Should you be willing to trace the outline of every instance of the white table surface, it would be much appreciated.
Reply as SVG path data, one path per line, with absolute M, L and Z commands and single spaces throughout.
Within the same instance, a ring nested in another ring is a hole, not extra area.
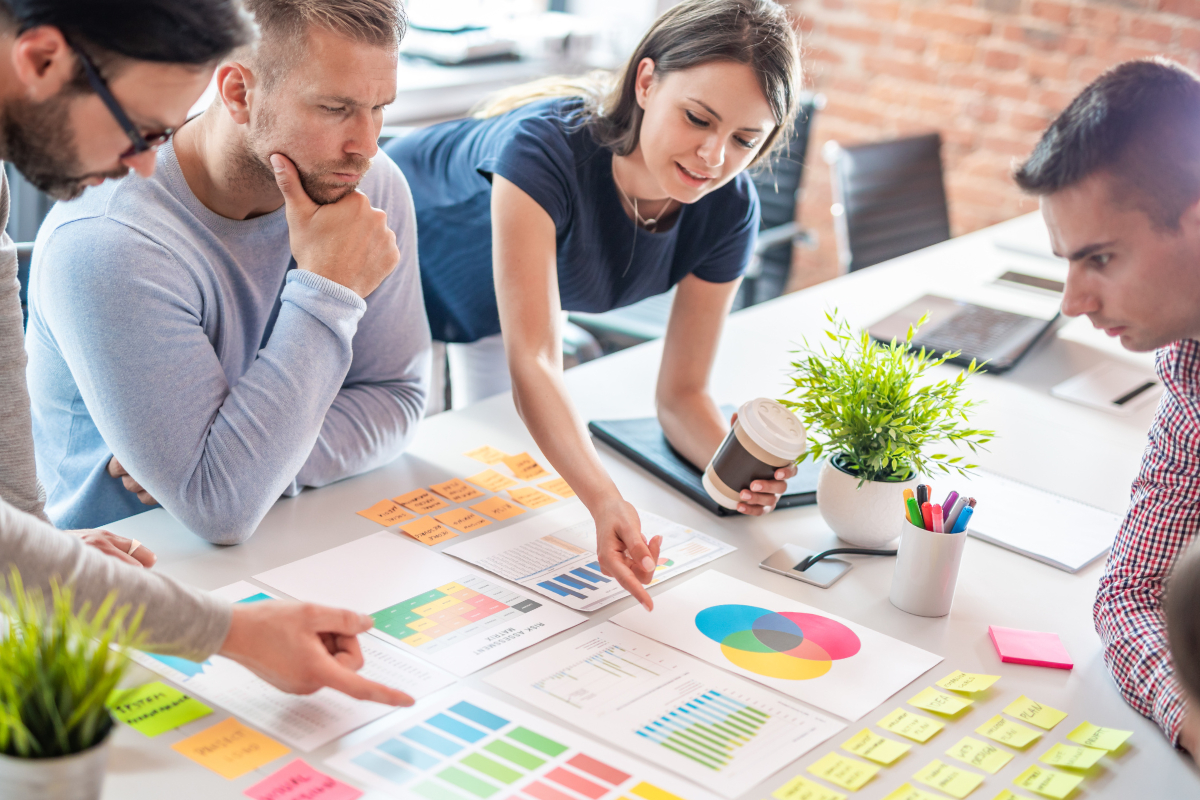
M 627 498 L 640 507 L 712 534 L 740 548 L 710 567 L 944 655 L 946 661 L 836 738 L 743 792 L 742 800 L 760 800 L 857 731 L 954 669 L 1003 675 L 985 699 L 852 796 L 862 800 L 881 798 L 1021 694 L 1070 713 L 1069 718 L 979 788 L 971 797 L 990 800 L 1050 746 L 1083 720 L 1135 732 L 1125 752 L 1093 769 L 1074 797 L 1171 797 L 1200 796 L 1200 771 L 1169 745 L 1154 725 L 1124 704 L 1105 667 L 1090 613 L 1103 561 L 1073 575 L 974 539 L 967 542 L 953 612 L 940 620 L 909 616 L 887 602 L 893 559 L 856 557 L 854 570 L 826 591 L 758 568 L 757 563 L 787 541 L 817 550 L 835 541 L 814 506 L 785 510 L 760 518 L 716 518 L 601 445 L 601 457 Z M 487 443 L 511 453 L 534 448 L 509 396 L 498 397 L 426 420 L 406 456 L 369 474 L 278 502 L 246 545 L 215 547 L 190 534 L 160 508 L 108 527 L 140 539 L 159 553 L 159 571 L 204 588 L 216 588 L 381 530 L 353 513 L 383 498 L 482 468 L 459 454 Z M 1125 508 L 1153 407 L 1123 418 L 1050 397 L 1049 387 L 1105 359 L 1122 358 L 1150 365 L 1150 356 L 1123 356 L 1080 322 L 1062 337 L 1044 342 L 1009 374 L 976 378 L 971 394 L 985 401 L 976 420 L 999 435 L 980 461 L 986 468 L 1118 513 Z M 1014 266 L 1037 266 L 1034 260 L 995 247 L 997 238 L 1038 237 L 1041 219 L 1033 214 L 735 314 L 728 321 L 711 386 L 718 402 L 736 404 L 756 396 L 780 396 L 793 343 L 824 328 L 823 311 L 836 306 L 858 327 L 867 324 L 931 289 L 947 294 Z M 229 716 L 218 708 L 215 714 L 151 740 L 122 725 L 115 734 L 105 798 L 232 798 L 288 761 L 288 757 L 230 782 L 176 754 L 169 745 Z M 656 341 L 570 370 L 566 382 L 582 414 L 589 420 L 652 415 L 653 385 L 662 346 Z M 988 624 L 1058 632 L 1076 662 L 1071 672 L 1000 663 L 987 636 Z M 522 706 L 484 683 L 482 677 L 523 657 L 520 653 L 460 682 Z M 559 636 L 574 635 L 634 603 L 628 598 L 591 615 L 588 623 Z M 336 743 L 302 756 L 320 770 Z M 390 724 L 387 717 L 349 736 L 357 741 Z M 135 665 L 130 683 L 150 680 L 152 674 Z

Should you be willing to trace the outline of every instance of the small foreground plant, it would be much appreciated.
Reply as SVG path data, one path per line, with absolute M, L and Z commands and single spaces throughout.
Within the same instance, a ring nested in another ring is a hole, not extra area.
M 7 596 L 0 593 L 0 727 L 0 753 L 23 758 L 51 758 L 82 752 L 103 741 L 113 724 L 106 703 L 127 668 L 129 650 L 140 644 L 139 630 L 143 608 L 130 618 L 130 605 L 115 608 L 116 592 L 110 593 L 93 614 L 87 602 L 75 612 L 72 587 L 52 583 L 52 600 L 48 608 L 39 590 L 26 591 L 15 567 L 10 576 Z
M 884 345 L 874 342 L 865 330 L 857 336 L 835 310 L 825 315 L 833 328 L 825 332 L 829 340 L 816 349 L 806 341 L 792 365 L 792 386 L 780 402 L 797 412 L 809 431 L 810 448 L 802 459 L 818 460 L 827 450 L 842 468 L 864 481 L 905 481 L 936 469 L 964 474 L 978 466 L 943 453 L 926 456 L 923 450 L 933 442 L 944 441 L 966 446 L 974 453 L 993 438 L 995 432 L 970 427 L 968 413 L 976 403 L 961 397 L 966 379 L 981 370 L 974 360 L 956 378 L 917 386 L 930 370 L 959 355 L 952 351 L 938 357 L 924 348 L 912 349 L 913 336 L 928 319 L 928 314 L 908 329 L 905 340 Z

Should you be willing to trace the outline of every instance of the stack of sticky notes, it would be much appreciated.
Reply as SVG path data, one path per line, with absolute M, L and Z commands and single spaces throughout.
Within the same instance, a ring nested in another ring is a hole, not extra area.
M 1073 669 L 1073 661 L 1056 633 L 1030 631 L 989 625 L 989 636 L 998 654 L 1003 662 L 1064 669 Z

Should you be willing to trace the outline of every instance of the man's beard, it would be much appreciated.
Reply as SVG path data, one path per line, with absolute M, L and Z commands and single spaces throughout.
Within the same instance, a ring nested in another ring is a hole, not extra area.
M 69 94 L 63 93 L 41 103 L 31 103 L 23 99 L 9 100 L 3 104 L 2 157 L 10 162 L 35 187 L 58 200 L 70 200 L 79 197 L 87 187 L 85 182 L 95 178 L 120 178 L 128 174 L 130 168 L 123 166 L 107 172 L 83 173 L 80 165 L 68 116 Z
M 319 206 L 336 203 L 356 189 L 359 183 L 330 182 L 326 178 L 333 173 L 348 173 L 364 175 L 371 166 L 371 160 L 360 156 L 349 156 L 337 162 L 326 162 L 309 169 L 303 169 L 293 160 L 300 178 L 301 185 L 310 199 Z M 264 113 L 259 119 L 258 129 L 248 136 L 244 147 L 236 157 L 242 178 L 253 181 L 263 186 L 276 186 L 274 171 L 269 162 L 270 155 L 281 151 L 266 145 L 260 132 L 271 126 L 272 117 Z

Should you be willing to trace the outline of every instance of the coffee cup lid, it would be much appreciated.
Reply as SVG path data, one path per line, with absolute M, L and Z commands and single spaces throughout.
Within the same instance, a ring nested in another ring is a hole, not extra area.
M 780 458 L 794 460 L 806 451 L 806 433 L 804 425 L 796 415 L 776 400 L 761 397 L 745 402 L 738 411 L 738 418 L 743 428 L 763 449 Z

